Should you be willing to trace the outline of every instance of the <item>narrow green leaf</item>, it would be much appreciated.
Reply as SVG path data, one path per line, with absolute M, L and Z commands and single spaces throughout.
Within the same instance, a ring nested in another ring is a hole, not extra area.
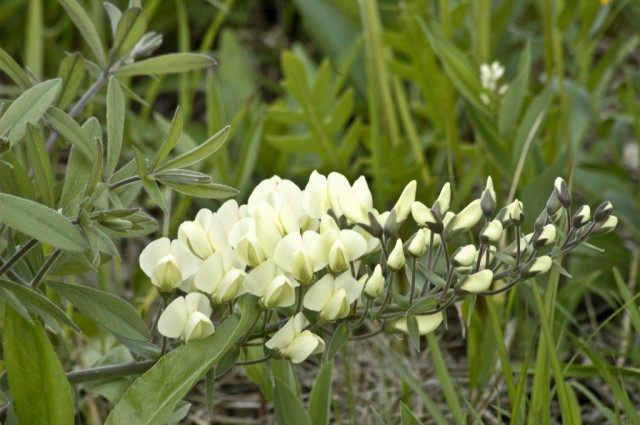
M 29 312 L 26 308 L 21 302 L 13 293 L 6 289 L 0 286 L 0 300 L 7 304 L 25 320 L 30 324 L 34 323 L 32 318 Z M 9 308 L 5 306 L 4 308 Z
M 59 202 L 59 208 L 62 208 L 63 213 L 68 215 L 77 214 L 78 203 L 85 191 L 85 189 L 91 177 L 94 166 L 92 161 L 83 154 L 76 146 L 72 146 L 70 152 L 63 184 L 62 191 Z
M 215 369 L 213 368 L 206 372 L 205 379 L 205 391 L 207 412 L 210 417 L 213 415 L 214 404 L 215 388 Z
M 140 7 L 133 7 L 124 11 L 118 22 L 114 37 L 113 44 L 110 54 L 110 61 L 113 63 L 127 54 L 135 45 L 145 33 L 147 28 L 148 20 L 145 12 Z
M 459 396 L 458 397 L 459 391 L 456 390 L 452 381 L 440 349 L 438 341 L 433 333 L 427 334 L 427 339 L 431 352 L 430 354 L 446 400 L 452 414 L 454 418 L 454 422 L 459 425 L 464 425 L 467 423 L 464 417 L 464 412 L 460 403 Z
M 407 311 L 408 314 L 423 314 L 428 311 L 436 307 L 438 303 L 436 298 L 433 296 L 427 296 L 420 299 L 413 304 Z
M 500 135 L 507 135 L 514 129 L 516 121 L 519 116 L 529 83 L 529 78 L 531 63 L 531 47 L 528 42 L 520 57 L 518 65 L 518 72 L 516 77 L 510 84 L 501 101 L 498 116 L 498 127 Z
M 105 171 L 105 175 L 107 182 L 115 170 L 120 154 L 123 139 L 123 135 L 125 115 L 125 103 L 122 90 L 118 81 L 115 77 L 111 77 L 108 82 L 107 95 L 107 108 L 106 112 L 107 132 L 107 166 Z
M 36 314 L 48 322 L 54 322 L 58 321 L 63 323 L 75 330 L 78 330 L 76 324 L 55 304 L 39 292 L 28 287 L 11 281 L 0 279 L 0 287 L 14 295 L 18 298 L 24 307 L 31 312 Z
M 157 183 L 153 180 L 147 179 L 143 179 L 143 186 L 146 192 L 153 202 L 160 207 L 163 211 L 167 211 L 167 207 L 161 192 L 159 188 Z
M 89 159 L 93 161 L 97 155 L 97 151 L 95 145 L 77 122 L 65 112 L 55 106 L 51 106 L 46 115 L 48 120 L 57 132 L 66 140 L 73 145 Z
M 211 182 L 211 176 L 195 171 L 184 169 L 171 169 L 162 171 L 151 174 L 149 177 L 159 180 L 167 181 L 180 184 L 185 184 L 189 185 L 209 183 Z
M 216 65 L 216 61 L 207 55 L 191 53 L 173 53 L 154 57 L 122 66 L 115 74 L 121 77 L 161 75 L 186 72 L 200 70 Z
M 332 362 L 335 356 L 342 348 L 347 342 L 350 335 L 350 330 L 348 326 L 344 324 L 340 324 L 334 332 L 330 341 L 329 348 L 327 351 L 328 355 L 328 361 Z
M 87 14 L 77 1 L 73 0 L 59 0 L 59 1 L 66 11 L 70 18 L 78 29 L 92 51 L 99 64 L 103 67 L 106 65 L 106 57 L 104 49 L 96 28 Z
M 310 394 L 308 410 L 309 416 L 313 425 L 328 425 L 330 422 L 330 413 L 332 393 L 332 362 L 327 362 L 322 367 L 316 378 Z
M 31 83 L 28 74 L 22 68 L 5 50 L 0 47 L 0 70 L 2 71 L 22 89 L 26 89 L 30 87 Z
M 273 403 L 276 416 L 279 425 L 311 425 L 311 421 L 300 400 L 295 394 L 283 381 L 278 378 L 274 378 Z
M 223 146 L 227 139 L 230 127 L 226 125 L 225 127 L 213 135 L 208 139 L 198 146 L 183 154 L 166 162 L 158 167 L 157 170 L 159 171 L 171 169 L 183 168 L 200 161 L 214 154 L 219 148 Z
M 3 334 L 3 345 L 4 359 L 8 374 L 9 385 L 13 399 L 13 407 L 20 424 L 49 425 L 72 425 L 74 421 L 74 412 L 71 388 L 61 364 L 43 329 L 38 323 L 30 324 L 8 307 L 5 312 L 5 320 Z
M 183 123 L 183 116 L 181 108 L 178 106 L 175 112 L 164 139 L 154 157 L 149 170 L 154 171 L 159 163 L 163 161 L 175 146 L 179 139 L 182 133 Z
M 24 135 L 27 122 L 34 123 L 38 121 L 44 114 L 57 97 L 61 87 L 61 79 L 55 78 L 38 84 L 22 93 L 9 107 L 0 119 L 0 137 L 7 134 L 12 146 L 16 144 Z
M 56 281 L 46 281 L 46 285 L 68 300 L 75 307 L 108 331 L 122 338 L 138 341 L 148 341 L 149 335 L 146 325 L 134 308 L 128 303 L 119 297 L 91 287 Z
M 235 189 L 225 185 L 215 183 L 201 184 L 180 184 L 168 181 L 160 180 L 164 185 L 174 190 L 187 195 L 192 196 L 209 199 L 225 199 L 237 195 L 238 191 Z
M 40 241 L 61 249 L 69 251 L 83 251 L 86 246 L 85 240 L 79 230 L 65 217 L 54 210 L 45 206 L 29 200 L 2 193 L 0 197 L 0 222 L 18 231 L 26 234 Z
M 250 297 L 244 297 L 242 304 L 242 314 L 240 318 L 234 314 L 217 327 L 214 334 L 206 338 L 183 345 L 161 358 L 157 364 L 135 381 L 112 410 L 105 425 L 141 425 L 145 424 L 152 425 L 161 424 L 168 419 L 177 405 L 189 391 L 203 376 L 226 352 L 234 347 L 250 327 L 258 313 L 256 301 Z
M 400 402 L 400 406 L 401 420 L 402 425 L 422 425 L 422 423 L 408 407 L 402 402 Z
M 60 109 L 65 109 L 71 104 L 83 83 L 86 73 L 84 59 L 78 52 L 65 57 L 60 64 L 58 75 L 62 80 L 63 83 L 58 100 L 57 105 Z
M 48 153 L 45 146 L 42 134 L 38 127 L 29 123 L 27 124 L 26 139 L 27 155 L 34 175 L 35 185 L 42 199 L 47 206 L 52 208 L 55 207 L 55 183 L 52 169 Z

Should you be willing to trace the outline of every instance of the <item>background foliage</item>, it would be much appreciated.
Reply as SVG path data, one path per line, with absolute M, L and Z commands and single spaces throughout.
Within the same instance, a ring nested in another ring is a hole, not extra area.
M 257 180 L 277 174 L 303 184 L 311 170 L 344 172 L 350 179 L 367 174 L 379 207 L 388 207 L 409 179 L 418 178 L 418 199 L 430 203 L 445 180 L 452 182 L 454 210 L 477 194 L 486 175 L 493 175 L 499 203 L 518 197 L 532 212 L 542 209 L 556 175 L 565 176 L 580 200 L 593 204 L 610 198 L 622 223 L 618 231 L 595 241 L 605 252 L 581 248 L 564 261 L 572 279 L 557 275 L 477 305 L 462 338 L 466 315 L 449 315 L 448 331 L 427 337 L 426 349 L 417 354 L 405 341 L 388 338 L 346 345 L 337 355 L 330 401 L 333 420 L 338 423 L 419 423 L 507 422 L 555 423 L 568 414 L 587 423 L 632 423 L 637 420 L 640 313 L 637 306 L 638 243 L 640 239 L 639 148 L 640 125 L 638 55 L 640 8 L 636 2 L 479 0 L 471 1 L 296 0 L 290 1 L 142 1 L 149 29 L 163 35 L 163 44 L 155 54 L 203 52 L 216 59 L 217 67 L 188 66 L 178 75 L 165 75 L 166 62 L 152 79 L 131 71 L 119 74 L 120 84 L 105 83 L 70 124 L 71 109 L 99 76 L 82 58 L 96 60 L 96 49 L 72 21 L 65 1 L 7 0 L 0 3 L 0 41 L 2 66 L 0 96 L 9 102 L 40 80 L 37 99 L 47 112 L 46 120 L 62 136 L 49 156 L 43 150 L 49 130 L 28 125 L 8 137 L 12 146 L 24 137 L 39 142 L 2 152 L 0 171 L 3 210 L 38 216 L 32 204 L 12 204 L 10 193 L 62 211 L 69 217 L 82 216 L 84 198 L 98 186 L 137 175 L 135 155 L 153 161 L 178 106 L 183 129 L 168 162 L 230 125 L 227 144 L 190 168 L 238 190 L 243 200 Z M 30 312 L 39 309 L 50 331 L 46 335 L 21 315 L 11 314 L 12 328 L 32 335 L 33 346 L 13 345 L 11 336 L 4 333 L 4 361 L 28 352 L 60 357 L 63 369 L 124 362 L 133 358 L 122 342 L 139 355 L 158 301 L 155 290 L 137 269 L 137 258 L 145 238 L 119 240 L 110 252 L 104 239 L 85 257 L 66 252 L 47 274 L 47 291 L 24 294 L 3 279 L 1 286 L 6 304 L 18 297 Z M 203 384 L 194 391 L 173 413 L 172 422 L 203 423 L 208 401 L 218 422 L 265 417 L 274 403 L 276 417 L 287 423 L 278 405 L 298 405 L 296 393 L 302 394 L 305 406 L 312 383 L 326 387 L 332 371 L 309 365 L 298 373 L 275 361 L 269 366 L 238 368 L 216 380 L 216 398 L 209 400 Z M 142 206 L 160 222 L 157 230 L 150 217 L 137 212 L 137 235 L 170 235 L 200 207 L 215 208 L 216 201 L 184 195 L 195 191 L 178 178 L 205 179 L 196 173 L 132 183 L 117 193 L 123 206 Z M 35 233 L 51 247 L 38 246 L 16 265 L 16 276 L 32 281 L 53 249 L 85 249 L 72 231 L 46 239 L 48 224 L 15 232 L 5 211 L 0 242 L 4 262 Z M 131 376 L 73 386 L 72 396 L 81 422 L 100 424 L 132 380 Z M 101 329 L 97 309 L 72 298 L 83 296 L 54 281 L 63 280 L 125 298 L 132 303 L 131 318 Z M 80 154 L 102 154 L 97 138 L 106 146 L 122 131 L 122 154 L 107 151 L 107 170 L 93 177 L 93 190 L 80 192 L 69 173 L 73 163 L 86 173 Z M 479 65 L 496 60 L 505 65 L 506 93 L 483 102 Z M 83 2 L 100 44 L 114 46 L 106 10 L 100 2 Z M 108 114 L 124 115 L 124 129 L 109 128 Z M 7 57 L 13 57 L 24 70 L 7 73 Z M 89 217 L 92 228 L 104 231 L 104 217 Z M 61 368 L 39 378 L 43 384 L 64 372 Z M 215 197 L 233 193 L 225 186 L 216 186 Z M 0 126 L 9 112 L 5 102 Z M 73 134 L 87 134 L 87 139 L 75 140 Z M 250 401 L 239 403 L 238 391 Z

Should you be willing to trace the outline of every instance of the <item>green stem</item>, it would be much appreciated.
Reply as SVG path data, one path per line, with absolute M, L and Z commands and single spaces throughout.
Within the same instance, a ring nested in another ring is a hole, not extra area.
M 120 187 L 136 182 L 140 180 L 140 177 L 136 175 L 137 176 L 133 176 L 123 179 L 112 184 L 109 187 L 110 190 L 114 190 Z
M 39 242 L 35 239 L 31 239 L 24 244 L 21 248 L 8 259 L 0 269 L 0 277 L 12 268 L 11 267 L 25 255 L 30 251 L 30 249 Z
M 144 361 L 134 362 L 116 365 L 102 366 L 88 369 L 69 372 L 66 375 L 68 380 L 71 384 L 75 384 L 107 378 L 131 375 L 143 373 L 152 367 L 156 362 L 156 360 L 146 360 Z
M 34 277 L 30 284 L 31 287 L 35 289 L 39 286 L 42 280 L 46 274 L 56 262 L 62 253 L 58 248 L 47 260 Z

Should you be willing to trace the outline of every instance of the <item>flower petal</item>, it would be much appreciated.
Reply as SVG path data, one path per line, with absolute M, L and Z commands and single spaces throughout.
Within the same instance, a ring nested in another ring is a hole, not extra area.
M 335 284 L 333 276 L 331 274 L 327 274 L 312 285 L 305 295 L 303 302 L 304 307 L 310 310 L 317 311 L 321 311 L 330 299 L 335 289 Z
M 158 322 L 158 331 L 164 336 L 170 338 L 177 338 L 181 336 L 189 315 L 185 299 L 184 297 L 178 297 L 167 306 L 161 315 Z
M 140 254 L 139 261 L 140 266 L 143 271 L 148 277 L 152 277 L 156 266 L 159 260 L 169 254 L 171 241 L 168 238 L 164 237 L 156 240 L 147 245 Z

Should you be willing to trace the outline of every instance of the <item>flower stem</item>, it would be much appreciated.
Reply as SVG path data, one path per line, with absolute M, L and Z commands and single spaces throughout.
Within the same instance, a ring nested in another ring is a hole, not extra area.
M 25 255 L 30 251 L 30 249 L 39 242 L 35 239 L 31 239 L 27 242 L 6 261 L 2 267 L 0 267 L 0 277 L 12 268 L 11 267 Z

